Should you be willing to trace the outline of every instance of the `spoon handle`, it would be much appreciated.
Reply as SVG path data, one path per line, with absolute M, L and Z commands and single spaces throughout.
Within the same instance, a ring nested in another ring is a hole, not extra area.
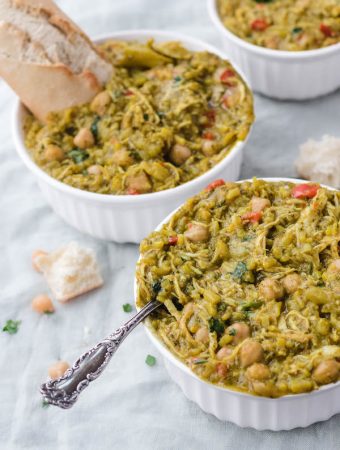
M 130 320 L 77 359 L 73 366 L 66 371 L 60 378 L 48 381 L 41 386 L 40 391 L 44 398 L 45 402 L 58 406 L 64 409 L 72 407 L 77 400 L 80 393 L 94 380 L 102 373 L 108 364 L 111 358 L 127 335 L 142 321 L 153 311 L 161 305 L 156 299 L 148 303 Z

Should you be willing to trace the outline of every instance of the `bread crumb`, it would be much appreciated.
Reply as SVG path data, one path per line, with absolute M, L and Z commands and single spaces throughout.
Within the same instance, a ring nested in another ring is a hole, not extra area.
M 340 187 L 340 173 L 339 169 L 340 165 L 340 139 L 332 136 L 324 135 L 321 141 L 309 140 L 300 146 L 300 153 L 298 158 L 295 163 L 298 174 L 304 178 L 332 186 L 336 188 Z
M 32 254 L 32 265 L 34 269 L 38 272 L 41 272 L 41 269 L 39 268 L 36 260 L 41 256 L 43 256 L 47 254 L 45 251 L 41 250 L 35 250 Z
M 53 380 L 53 379 L 57 379 L 63 376 L 66 371 L 70 366 L 67 361 L 57 361 L 57 362 L 51 365 L 48 370 L 49 377 Z
M 61 302 L 65 302 L 75 297 L 101 286 L 103 282 L 93 250 L 81 247 L 77 242 L 72 242 L 48 254 L 37 256 L 35 260 L 37 265 L 42 272 L 55 298 Z
M 52 313 L 55 311 L 52 301 L 49 296 L 45 294 L 41 294 L 34 297 L 31 304 L 33 310 L 41 314 L 45 314 Z

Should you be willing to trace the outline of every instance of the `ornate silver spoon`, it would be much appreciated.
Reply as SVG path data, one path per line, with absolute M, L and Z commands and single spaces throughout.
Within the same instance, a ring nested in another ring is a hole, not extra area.
M 40 391 L 45 401 L 50 404 L 58 406 L 65 409 L 72 407 L 77 400 L 81 392 L 104 371 L 111 358 L 127 335 L 152 312 L 162 304 L 156 300 L 153 300 L 148 303 L 131 319 L 91 349 L 78 358 L 71 368 L 66 371 L 63 376 L 57 379 L 48 381 L 41 386 Z

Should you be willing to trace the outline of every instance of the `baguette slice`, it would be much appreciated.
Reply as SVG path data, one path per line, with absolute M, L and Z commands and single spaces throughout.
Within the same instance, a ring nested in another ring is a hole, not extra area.
M 111 76 L 113 68 L 101 55 L 85 34 L 50 0 L 0 0 L 0 75 L 12 88 L 38 119 L 45 123 L 49 112 L 58 111 L 76 105 L 88 102 L 100 91 L 102 87 Z
M 71 242 L 48 254 L 41 254 L 35 258 L 35 263 L 44 276 L 55 298 L 61 302 L 65 302 L 75 297 L 90 291 L 101 286 L 103 282 L 95 256 L 94 252 L 90 249 L 82 248 L 77 242 Z

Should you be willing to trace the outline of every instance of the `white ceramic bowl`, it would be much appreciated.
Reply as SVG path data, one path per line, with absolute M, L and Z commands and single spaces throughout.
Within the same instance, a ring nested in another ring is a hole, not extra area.
M 215 179 L 224 178 L 233 181 L 238 178 L 243 156 L 243 148 L 246 141 L 238 141 L 225 158 L 204 174 L 180 186 L 167 190 L 155 193 L 140 195 L 106 195 L 89 192 L 74 188 L 51 177 L 34 163 L 25 147 L 22 126 L 25 108 L 18 100 L 14 110 L 13 125 L 13 132 L 16 149 L 24 163 L 36 177 L 39 186 L 44 196 L 55 212 L 71 225 L 77 229 L 92 236 L 121 243 L 128 242 L 139 243 L 142 238 L 148 235 L 163 218 L 171 211 L 177 207 L 187 198 L 198 192 Z M 137 30 L 116 32 L 96 40 L 98 43 L 110 39 L 145 41 L 153 37 L 158 41 L 179 40 L 188 48 L 195 51 L 209 51 L 227 60 L 227 55 L 201 41 L 176 33 L 152 30 Z M 242 71 L 235 67 L 245 81 Z
M 324 48 L 309 51 L 295 52 L 273 50 L 251 44 L 235 35 L 224 26 L 219 16 L 216 5 L 217 0 L 207 0 L 209 15 L 221 38 L 223 47 L 233 62 L 241 68 L 247 77 L 253 90 L 268 96 L 281 99 L 303 100 L 323 95 L 334 91 L 340 87 L 340 43 Z
M 162 356 L 167 370 L 171 378 L 179 385 L 186 397 L 199 405 L 203 411 L 212 414 L 221 420 L 228 421 L 242 427 L 249 427 L 259 430 L 270 430 L 277 431 L 309 426 L 314 423 L 326 420 L 340 412 L 340 382 L 324 386 L 317 390 L 309 393 L 283 396 L 275 399 L 257 396 L 232 390 L 214 385 L 199 378 L 183 363 L 173 355 L 151 329 L 146 319 L 145 329 L 148 336 Z M 263 178 L 268 181 L 287 181 L 299 183 L 306 181 L 286 178 Z M 174 211 L 163 220 L 155 230 L 160 230 L 162 225 L 168 222 L 170 218 L 176 211 Z M 135 278 L 135 298 L 137 298 L 137 282 Z

